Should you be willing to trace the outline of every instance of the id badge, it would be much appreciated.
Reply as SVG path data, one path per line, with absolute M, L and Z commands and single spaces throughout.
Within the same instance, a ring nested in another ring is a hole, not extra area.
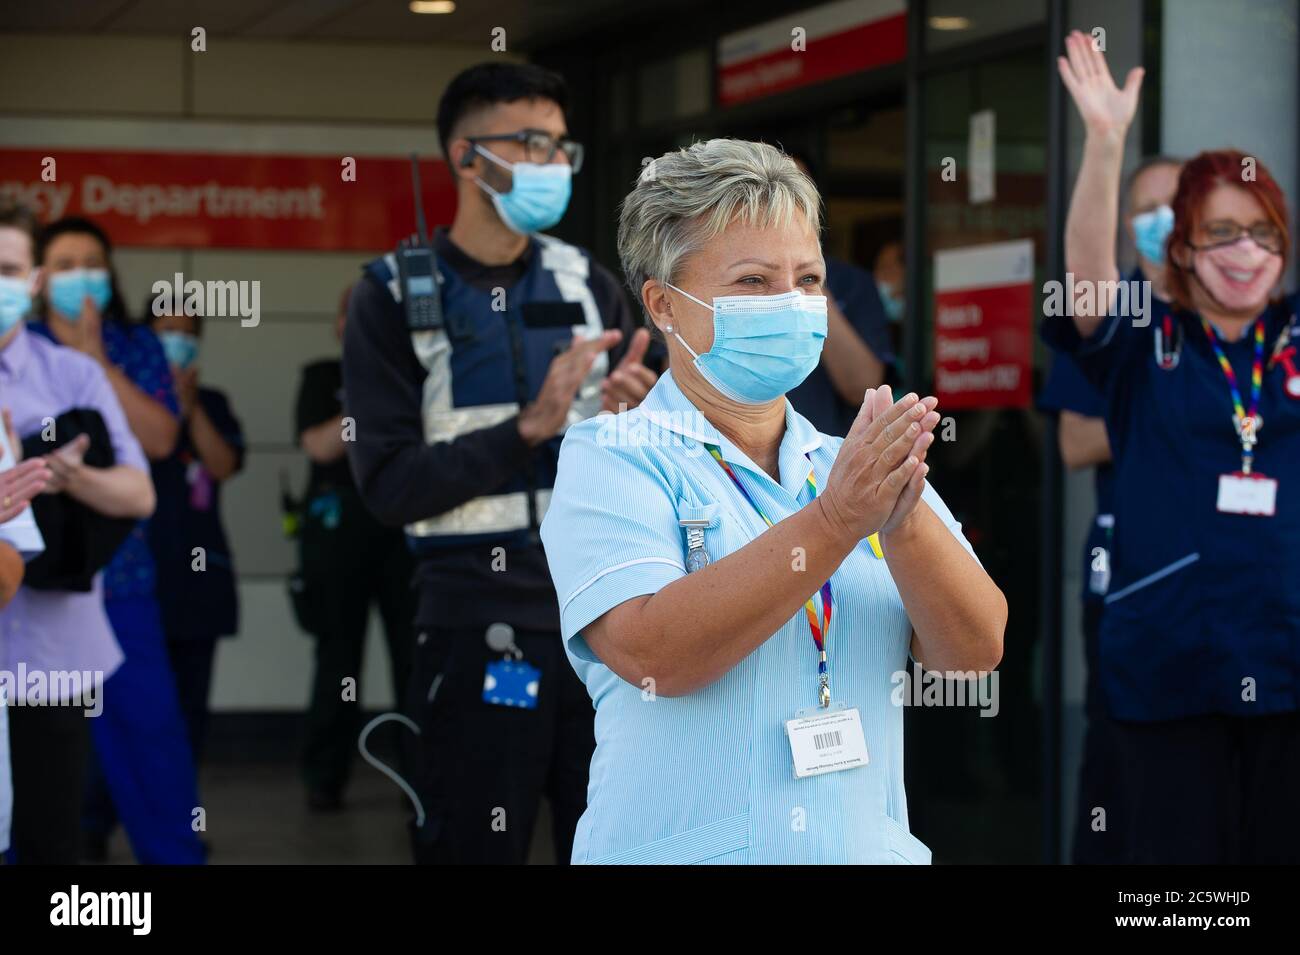
M 800 711 L 795 718 L 785 722 L 785 729 L 790 742 L 795 778 L 801 778 L 856 768 L 868 764 L 868 754 L 858 708 L 845 708 L 844 703 L 837 703 L 827 710 L 819 709 Z
M 483 692 L 483 702 L 495 705 L 527 709 L 537 709 L 541 671 L 523 660 L 506 660 L 489 661 L 485 674 Z
M 1219 480 L 1217 508 L 1220 512 L 1226 513 L 1259 516 L 1274 516 L 1278 484 L 1276 480 L 1257 474 L 1247 475 L 1241 472 L 1221 475 Z

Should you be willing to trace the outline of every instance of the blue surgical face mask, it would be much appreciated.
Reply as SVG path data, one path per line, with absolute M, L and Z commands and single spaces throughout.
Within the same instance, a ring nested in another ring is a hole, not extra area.
M 506 193 L 498 192 L 482 180 L 476 180 L 479 186 L 490 195 L 500 218 L 512 230 L 525 236 L 554 226 L 564 215 L 571 195 L 572 169 L 567 163 L 541 164 L 525 162 L 507 163 L 477 144 L 476 149 L 485 157 L 512 173 L 512 188 Z
M 1153 264 L 1163 264 L 1165 260 L 1165 245 L 1174 225 L 1174 213 L 1168 205 L 1162 205 L 1152 210 L 1135 216 L 1131 220 L 1137 250 L 1142 257 Z
M 894 294 L 891 288 L 887 284 L 877 281 L 877 290 L 887 319 L 893 323 L 899 322 L 903 319 L 904 305 L 904 300 Z
M 84 299 L 89 296 L 96 309 L 102 312 L 112 297 L 111 280 L 107 269 L 76 269 L 51 274 L 49 278 L 49 304 L 67 319 L 74 322 L 80 320 Z
M 31 307 L 30 279 L 4 276 L 0 276 L 0 336 L 6 334 L 27 315 Z
M 727 398 L 746 404 L 761 404 L 774 400 L 798 386 L 818 364 L 827 331 L 827 297 L 793 291 L 769 296 L 728 296 L 713 298 L 714 334 L 712 346 L 704 355 L 697 354 L 676 331 L 676 338 L 694 358 L 694 365 L 704 379 Z M 706 308 L 710 306 L 675 286 L 664 284 Z
M 199 349 L 199 342 L 197 336 L 189 333 L 178 331 L 163 331 L 156 333 L 168 363 L 183 370 L 188 368 L 197 360 Z

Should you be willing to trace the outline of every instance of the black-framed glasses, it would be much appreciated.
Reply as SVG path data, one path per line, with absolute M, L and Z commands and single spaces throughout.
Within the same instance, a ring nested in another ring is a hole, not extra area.
M 1263 250 L 1276 254 L 1281 253 L 1283 238 L 1281 230 L 1270 222 L 1260 222 L 1248 227 L 1228 219 L 1206 221 L 1201 225 L 1198 231 L 1205 240 L 1204 244 L 1191 246 L 1196 249 L 1209 249 L 1236 243 L 1244 234 Z
M 574 174 L 579 172 L 583 163 L 584 149 L 582 144 L 566 136 L 557 138 L 544 130 L 526 129 L 515 133 L 484 136 L 466 137 L 471 144 L 511 141 L 520 143 L 524 146 L 526 161 L 543 165 L 551 163 L 558 152 L 563 152 Z

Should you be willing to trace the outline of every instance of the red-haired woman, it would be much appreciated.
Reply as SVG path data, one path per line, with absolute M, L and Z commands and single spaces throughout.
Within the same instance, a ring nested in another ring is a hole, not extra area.
M 1071 316 L 1048 317 L 1043 334 L 1054 347 L 1070 352 L 1103 392 L 1116 476 L 1111 577 L 1100 641 L 1101 680 L 1123 753 L 1125 819 L 1106 818 L 1106 806 L 1086 807 L 1095 819 L 1093 837 L 1121 840 L 1128 860 L 1139 862 L 1300 862 L 1300 558 L 1300 369 L 1296 298 L 1277 295 L 1290 246 L 1285 198 L 1267 169 L 1252 156 L 1228 150 L 1203 153 L 1184 165 L 1173 205 L 1175 223 L 1167 243 L 1169 304 L 1119 283 L 1114 246 L 1124 139 L 1136 109 L 1142 74 L 1134 69 L 1120 90 L 1088 36 L 1073 33 L 1059 71 L 1086 125 L 1084 155 L 1066 226 L 1066 263 L 1078 293 Z

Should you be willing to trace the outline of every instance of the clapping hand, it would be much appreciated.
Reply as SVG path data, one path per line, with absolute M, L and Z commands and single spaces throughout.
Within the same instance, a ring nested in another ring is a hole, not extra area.
M 637 407 L 656 383 L 658 375 L 644 365 L 644 357 L 651 340 L 648 330 L 641 328 L 632 336 L 627 352 L 614 369 L 601 384 L 602 410 L 615 413 Z
M 61 493 L 68 490 L 84 467 L 84 455 L 90 444 L 90 437 L 83 433 L 61 447 L 44 456 L 43 460 L 47 463 L 52 478 L 45 489 L 47 493 Z
M 878 532 L 887 533 L 897 529 L 911 514 L 920 500 L 928 467 L 924 460 L 940 417 L 935 410 L 938 399 L 911 394 L 893 403 L 888 385 L 868 391 L 858 414 L 839 451 L 820 500 L 833 527 L 858 541 Z
M 559 433 L 567 421 L 570 409 L 578 391 L 600 352 L 613 348 L 622 338 L 622 332 L 615 330 L 608 330 L 590 340 L 576 335 L 569 348 L 553 359 L 537 396 L 518 416 L 518 429 L 521 436 L 529 445 L 535 446 Z
M 51 471 L 43 458 L 21 461 L 22 448 L 14 427 L 9 409 L 3 409 L 3 423 L 7 433 L 8 442 L 14 456 L 15 464 L 0 473 L 0 523 L 6 522 L 21 514 L 31 500 L 45 488 L 51 479 Z

